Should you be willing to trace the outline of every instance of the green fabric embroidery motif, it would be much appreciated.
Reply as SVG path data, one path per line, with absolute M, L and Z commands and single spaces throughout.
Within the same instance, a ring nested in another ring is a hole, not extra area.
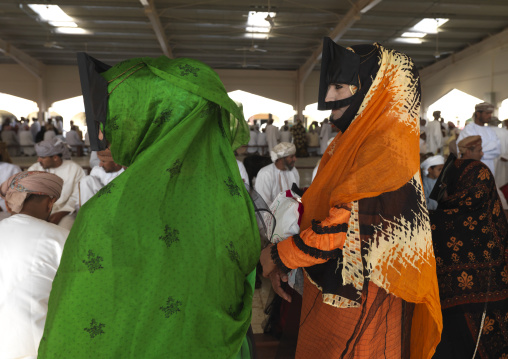
M 260 242 L 253 205 L 240 176 L 233 150 L 249 141 L 249 131 L 241 110 L 229 97 L 216 73 L 207 66 L 195 60 L 159 58 L 128 59 L 102 74 L 109 83 L 108 119 L 104 131 L 116 163 L 127 166 L 127 170 L 81 208 L 66 243 L 57 276 L 53 284 L 44 334 L 39 350 L 39 359 L 70 358 L 74 359 L 103 358 L 246 358 L 249 352 L 246 336 L 251 320 L 255 272 L 260 252 Z M 233 318 L 227 308 L 238 308 Z M 219 122 L 224 126 L 225 137 L 221 132 Z
M 167 225 L 166 225 L 164 230 L 165 234 L 164 235 L 159 237 L 160 240 L 164 241 L 166 245 L 169 249 L 172 243 L 179 241 L 178 234 L 179 236 L 179 231 L 175 229 L 173 229 Z
M 96 270 L 103 269 L 102 265 L 99 263 L 103 261 L 103 258 L 97 255 L 91 250 L 89 250 L 88 253 L 88 260 L 83 260 L 82 262 L 87 266 L 90 273 L 93 274 Z
M 97 323 L 95 319 L 92 319 L 91 323 L 89 328 L 84 328 L 84 331 L 88 332 L 90 336 L 92 339 L 99 335 L 106 333 L 101 329 L 105 327 L 105 324 L 101 323 Z
M 167 305 L 159 308 L 159 309 L 164 312 L 165 318 L 169 318 L 172 315 L 180 311 L 180 306 L 183 304 L 179 301 L 175 301 L 171 296 L 167 299 L 166 304 Z

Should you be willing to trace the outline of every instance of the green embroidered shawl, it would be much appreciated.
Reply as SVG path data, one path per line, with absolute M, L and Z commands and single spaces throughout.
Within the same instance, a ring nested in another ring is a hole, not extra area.
M 67 241 L 50 296 L 48 316 L 38 358 L 233 358 L 238 356 L 250 323 L 254 270 L 259 257 L 260 243 L 253 206 L 241 179 L 232 150 L 249 141 L 249 132 L 241 110 L 228 96 L 217 74 L 207 66 L 195 60 L 160 57 L 132 59 L 119 64 L 102 74 L 109 82 L 108 120 L 104 132 L 109 141 L 114 161 L 129 168 L 99 192 L 82 207 Z

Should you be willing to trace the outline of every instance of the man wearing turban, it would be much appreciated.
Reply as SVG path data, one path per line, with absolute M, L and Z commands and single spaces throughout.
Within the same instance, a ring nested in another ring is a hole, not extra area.
M 294 144 L 282 142 L 271 149 L 270 155 L 273 163 L 262 168 L 257 175 L 255 185 L 255 189 L 261 196 L 269 207 L 278 194 L 291 188 L 294 182 L 299 187 L 299 174 L 297 170 L 294 166 L 296 161 L 296 148 Z
M 457 144 L 461 142 L 464 139 L 471 136 L 481 136 L 482 142 L 483 155 L 481 159 L 482 162 L 489 167 L 490 171 L 495 175 L 495 166 L 494 161 L 500 156 L 501 152 L 500 141 L 492 128 L 487 125 L 491 119 L 494 108 L 492 104 L 485 102 L 475 105 L 475 111 L 473 115 L 473 121 L 464 127 L 457 139 Z
M 0 358 L 37 358 L 37 349 L 42 336 L 47 310 L 47 305 L 53 279 L 60 262 L 61 255 L 69 230 L 47 222 L 53 206 L 60 196 L 63 183 L 61 178 L 53 174 L 44 172 L 29 171 L 16 173 L 0 185 L 0 196 L 5 199 L 6 205 L 13 216 L 0 221 Z
M 78 208 L 82 206 L 102 188 L 107 185 L 117 177 L 124 172 L 125 168 L 122 166 L 115 163 L 112 157 L 110 149 L 105 149 L 107 150 L 97 152 L 97 156 L 100 161 L 98 166 L 93 167 L 89 175 L 80 180 L 79 185 L 79 203 Z
M 50 140 L 42 141 L 36 144 L 35 148 L 38 158 L 36 163 L 29 167 L 28 171 L 43 171 L 55 174 L 63 179 L 64 183 L 61 195 L 58 201 L 56 201 L 49 219 L 50 222 L 61 226 L 70 230 L 75 218 L 73 214 L 78 203 L 79 194 L 78 189 L 78 184 L 81 179 L 85 177 L 85 173 L 81 166 L 70 160 L 69 148 L 58 137 Z

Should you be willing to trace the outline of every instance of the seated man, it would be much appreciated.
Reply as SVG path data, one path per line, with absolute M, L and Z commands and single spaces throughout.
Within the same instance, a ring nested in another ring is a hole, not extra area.
M 61 195 L 58 201 L 55 203 L 49 222 L 59 225 L 70 230 L 75 219 L 74 212 L 76 206 L 78 202 L 78 184 L 81 179 L 85 177 L 85 172 L 79 165 L 70 160 L 70 156 L 68 148 L 61 140 L 55 138 L 48 141 L 42 141 L 34 146 L 38 156 L 38 162 L 29 167 L 28 171 L 44 171 L 55 174 L 63 179 L 64 183 Z
M 72 148 L 73 152 L 75 152 L 79 155 L 83 155 L 83 149 L 84 143 L 81 138 L 77 131 L 76 126 L 71 126 L 71 130 L 66 133 L 65 139 L 68 145 Z
M 430 199 L 429 197 L 432 191 L 443 168 L 445 161 L 443 156 L 439 155 L 435 155 L 426 159 L 421 165 L 423 188 L 424 188 L 425 200 L 427 205 L 427 209 L 431 210 L 435 210 L 439 204 L 434 199 Z
M 270 153 L 271 157 L 273 163 L 262 168 L 257 175 L 255 185 L 255 189 L 262 197 L 269 207 L 277 195 L 281 192 L 292 188 L 293 182 L 299 187 L 299 174 L 297 170 L 294 166 L 296 161 L 296 148 L 294 144 L 283 142 L 273 147 Z
M 0 142 L 0 184 L 7 180 L 11 176 L 21 171 L 20 167 L 11 163 L 10 157 L 7 151 L 7 146 L 4 142 Z M 9 216 L 5 205 L 5 201 L 0 197 L 0 220 Z
M 102 188 L 111 182 L 125 170 L 124 166 L 119 165 L 114 162 L 109 149 L 103 151 L 99 151 L 97 155 L 100 161 L 98 166 L 92 168 L 90 175 L 81 179 L 78 185 L 79 191 L 79 202 L 76 209 L 78 209 L 82 206 Z
M 0 196 L 5 199 L 8 209 L 13 215 L 0 222 L 0 231 L 1 235 L 0 250 L 0 357 L 8 359 L 13 358 L 36 358 L 39 343 L 42 337 L 47 311 L 48 300 L 53 280 L 60 262 L 62 252 L 69 230 L 47 222 L 53 206 L 60 196 L 63 182 L 61 178 L 53 174 L 42 172 L 21 172 L 12 176 L 0 186 Z

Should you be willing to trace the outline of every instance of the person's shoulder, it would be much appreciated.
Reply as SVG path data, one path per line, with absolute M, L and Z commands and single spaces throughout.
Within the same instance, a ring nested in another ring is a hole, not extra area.
M 80 168 L 79 169 L 83 170 L 83 168 L 77 163 L 72 160 L 63 160 L 62 165 L 64 165 L 68 167 L 71 167 L 76 169 Z
M 259 178 L 259 176 L 266 176 L 270 175 L 273 171 L 273 167 L 275 167 L 274 163 L 272 163 L 268 165 L 261 168 L 258 173 L 257 177 Z
M 0 160 L 0 167 L 3 167 L 3 171 L 14 171 L 21 172 L 21 168 L 17 165 L 11 163 L 5 162 L 1 162 Z
M 44 170 L 40 164 L 41 163 L 37 162 L 33 164 L 28 168 L 28 171 L 42 171 Z
M 30 230 L 32 232 L 38 234 L 35 236 L 31 236 L 35 238 L 36 237 L 53 239 L 55 238 L 59 239 L 63 238 L 67 238 L 70 230 L 57 225 L 34 217 L 29 215 L 23 214 L 15 214 L 1 221 L 0 225 L 5 226 L 16 226 L 21 232 L 23 228 Z

